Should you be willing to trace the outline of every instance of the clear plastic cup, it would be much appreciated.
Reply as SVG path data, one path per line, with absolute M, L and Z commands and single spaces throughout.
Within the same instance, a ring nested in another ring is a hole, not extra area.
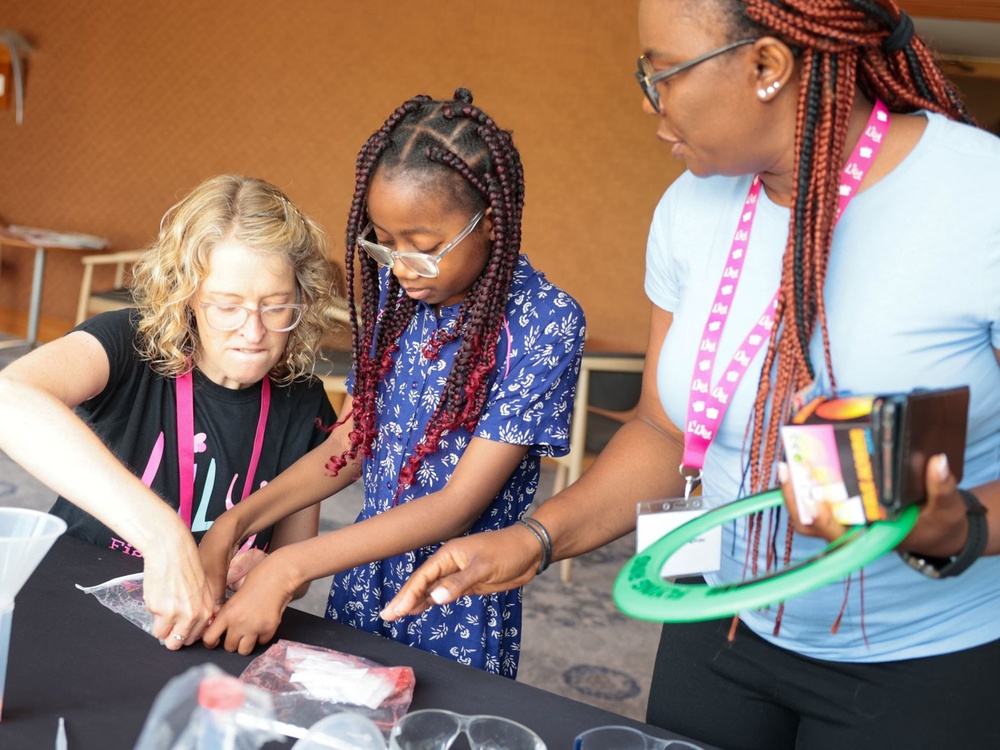
M 0 508 L 0 717 L 2 712 L 14 603 L 14 598 L 56 540 L 68 528 L 63 520 L 43 512 L 18 508 Z

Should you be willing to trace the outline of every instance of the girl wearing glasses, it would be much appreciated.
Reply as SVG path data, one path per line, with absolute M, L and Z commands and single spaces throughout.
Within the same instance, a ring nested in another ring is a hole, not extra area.
M 201 545 L 210 581 L 220 586 L 227 561 L 242 539 L 289 513 L 326 498 L 362 476 L 366 501 L 356 524 L 278 551 L 254 570 L 203 636 L 206 643 L 245 653 L 272 637 L 292 593 L 306 581 L 336 573 L 326 615 L 331 619 L 509 677 L 515 677 L 519 652 L 521 590 L 462 599 L 454 607 L 387 624 L 378 615 L 409 575 L 442 541 L 471 532 L 499 529 L 515 524 L 531 503 L 538 484 L 540 456 L 567 453 L 569 422 L 584 333 L 584 318 L 577 303 L 546 280 L 519 251 L 524 184 L 520 158 L 509 134 L 472 103 L 471 93 L 460 88 L 450 102 L 417 97 L 400 106 L 362 148 L 357 162 L 357 184 L 347 226 L 347 265 L 354 334 L 352 397 L 344 406 L 349 419 L 334 430 L 326 444 L 216 523 Z
M 644 109 L 656 118 L 657 136 L 689 169 L 667 191 L 653 217 L 647 251 L 646 288 L 652 304 L 647 367 L 637 416 L 618 432 L 588 473 L 533 514 L 551 533 L 553 559 L 578 556 L 634 529 L 636 499 L 682 497 L 687 477 L 702 475 L 705 495 L 733 500 L 786 482 L 778 433 L 796 398 L 821 393 L 887 393 L 970 384 L 972 390 L 961 493 L 944 455 L 928 456 L 920 519 L 898 554 L 886 554 L 847 579 L 770 607 L 715 621 L 665 625 L 652 681 L 648 720 L 717 747 L 759 749 L 996 747 L 996 683 L 1000 661 L 1000 354 L 1000 139 L 976 127 L 909 19 L 892 0 L 641 0 L 639 4 L 640 67 Z M 521 527 L 448 543 L 415 575 L 385 615 L 413 617 L 432 601 L 443 604 L 467 594 L 523 585 L 549 552 Z M 784 512 L 750 517 L 723 527 L 721 570 L 709 582 L 735 582 L 801 561 L 823 549 L 826 538 L 843 531 L 821 507 L 814 525 L 803 526 Z M 917 572 L 902 557 L 930 556 Z
M 320 381 L 308 377 L 326 325 L 333 279 L 320 230 L 275 187 L 257 179 L 223 175 L 204 182 L 165 214 L 158 239 L 134 266 L 131 290 L 137 308 L 102 314 L 88 320 L 62 338 L 25 355 L 0 372 L 0 447 L 60 495 L 51 512 L 67 521 L 70 533 L 111 551 L 144 558 L 146 604 L 155 617 L 152 633 L 174 649 L 197 637 L 215 605 L 202 572 L 195 542 L 216 518 L 326 438 L 315 422 L 332 425 L 336 418 Z M 308 509 L 259 531 L 232 568 L 230 582 L 235 584 L 262 553 L 317 534 L 318 510 Z

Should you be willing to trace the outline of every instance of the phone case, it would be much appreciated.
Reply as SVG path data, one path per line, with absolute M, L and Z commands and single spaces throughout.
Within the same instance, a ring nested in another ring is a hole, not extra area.
M 877 455 L 875 475 L 881 502 L 891 516 L 897 515 L 907 505 L 918 502 L 924 498 L 926 465 L 931 456 L 943 453 L 947 455 L 951 472 L 958 482 L 962 479 L 970 392 L 967 386 L 946 389 L 924 390 L 878 397 L 873 404 L 873 434 Z

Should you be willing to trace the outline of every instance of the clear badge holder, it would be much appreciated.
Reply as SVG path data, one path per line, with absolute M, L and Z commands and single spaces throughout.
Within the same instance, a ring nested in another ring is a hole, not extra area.
M 668 533 L 717 506 L 711 499 L 698 495 L 692 495 L 685 498 L 658 499 L 639 502 L 637 508 L 636 546 L 638 555 Z M 660 572 L 662 578 L 673 578 L 715 572 L 721 567 L 721 526 L 716 526 L 686 544 L 665 562 Z

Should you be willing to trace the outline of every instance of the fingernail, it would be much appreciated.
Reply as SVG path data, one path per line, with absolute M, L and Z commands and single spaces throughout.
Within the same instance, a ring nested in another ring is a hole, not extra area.
M 777 468 L 778 477 L 781 484 L 787 483 L 789 479 L 789 470 L 787 464 L 784 462 L 779 462 Z
M 437 604 L 443 604 L 449 599 L 449 593 L 447 589 L 442 586 L 433 590 L 430 595 L 431 599 Z
M 946 481 L 950 475 L 950 468 L 947 455 L 942 453 L 938 457 L 938 469 L 939 479 L 942 481 Z

